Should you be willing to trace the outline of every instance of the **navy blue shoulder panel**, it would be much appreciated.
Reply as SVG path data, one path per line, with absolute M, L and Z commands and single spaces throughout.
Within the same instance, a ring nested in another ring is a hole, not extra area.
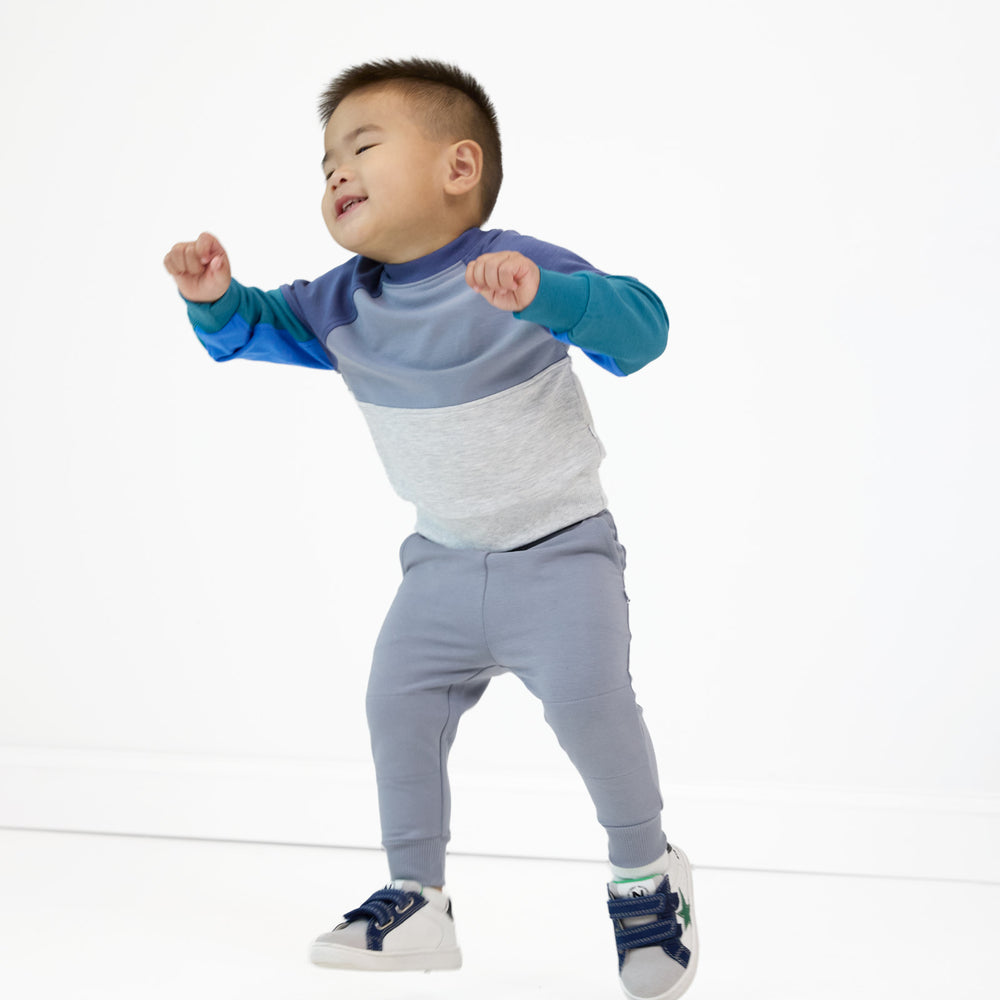
M 279 288 L 286 302 L 298 319 L 317 336 L 321 343 L 325 343 L 331 330 L 354 321 L 357 317 L 357 307 L 353 299 L 358 290 L 364 290 L 373 299 L 380 294 L 383 265 L 366 257 L 356 256 L 314 280 L 297 280 Z
M 492 237 L 490 244 L 483 252 L 494 252 L 510 250 L 522 253 L 542 268 L 562 274 L 570 274 L 588 272 L 601 275 L 606 274 L 581 257 L 564 248 L 524 235 L 512 230 L 496 230 L 485 235 Z

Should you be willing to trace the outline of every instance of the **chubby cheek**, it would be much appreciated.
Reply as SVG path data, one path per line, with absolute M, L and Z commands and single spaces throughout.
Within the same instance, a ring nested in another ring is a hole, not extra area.
M 333 224 L 335 216 L 335 200 L 331 191 L 327 187 L 321 201 L 321 213 L 328 230 L 332 231 Z

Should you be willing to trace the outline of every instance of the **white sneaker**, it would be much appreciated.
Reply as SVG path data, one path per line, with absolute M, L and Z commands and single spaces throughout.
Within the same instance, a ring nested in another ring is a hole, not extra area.
M 460 949 L 457 944 L 450 900 L 442 891 L 423 887 L 415 881 L 397 880 L 374 894 L 359 907 L 345 914 L 344 922 L 316 939 L 311 948 L 310 959 L 314 964 L 332 968 L 374 971 L 428 971 L 460 968 L 462 962 Z
M 608 909 L 614 923 L 622 987 L 629 1000 L 675 1000 L 687 990 L 695 974 L 698 955 L 698 944 L 693 908 L 693 887 L 690 863 L 682 851 L 671 845 L 665 858 L 664 872 L 645 879 L 609 883 Z

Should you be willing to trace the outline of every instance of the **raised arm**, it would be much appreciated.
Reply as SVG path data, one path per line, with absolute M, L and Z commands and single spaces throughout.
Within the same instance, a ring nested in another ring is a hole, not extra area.
M 292 311 L 280 290 L 265 291 L 243 285 L 232 279 L 228 256 L 218 239 L 209 233 L 203 233 L 194 241 L 176 244 L 164 259 L 165 268 L 173 277 L 180 293 L 187 303 L 189 319 L 197 336 L 212 358 L 219 361 L 241 358 L 330 369 L 336 366 L 315 336 Z
M 515 317 L 544 326 L 558 338 L 581 348 L 597 363 L 618 375 L 633 374 L 660 355 L 665 350 L 669 324 L 666 312 L 659 298 L 646 286 L 634 278 L 583 270 L 568 274 L 540 267 L 526 255 L 516 251 L 502 251 L 483 255 L 467 265 L 466 282 L 497 308 L 513 311 Z

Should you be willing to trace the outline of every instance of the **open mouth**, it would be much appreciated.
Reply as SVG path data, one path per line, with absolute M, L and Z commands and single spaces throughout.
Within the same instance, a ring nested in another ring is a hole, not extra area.
M 337 202 L 337 210 L 336 217 L 340 219 L 355 210 L 362 204 L 367 201 L 367 197 L 350 197 Z

